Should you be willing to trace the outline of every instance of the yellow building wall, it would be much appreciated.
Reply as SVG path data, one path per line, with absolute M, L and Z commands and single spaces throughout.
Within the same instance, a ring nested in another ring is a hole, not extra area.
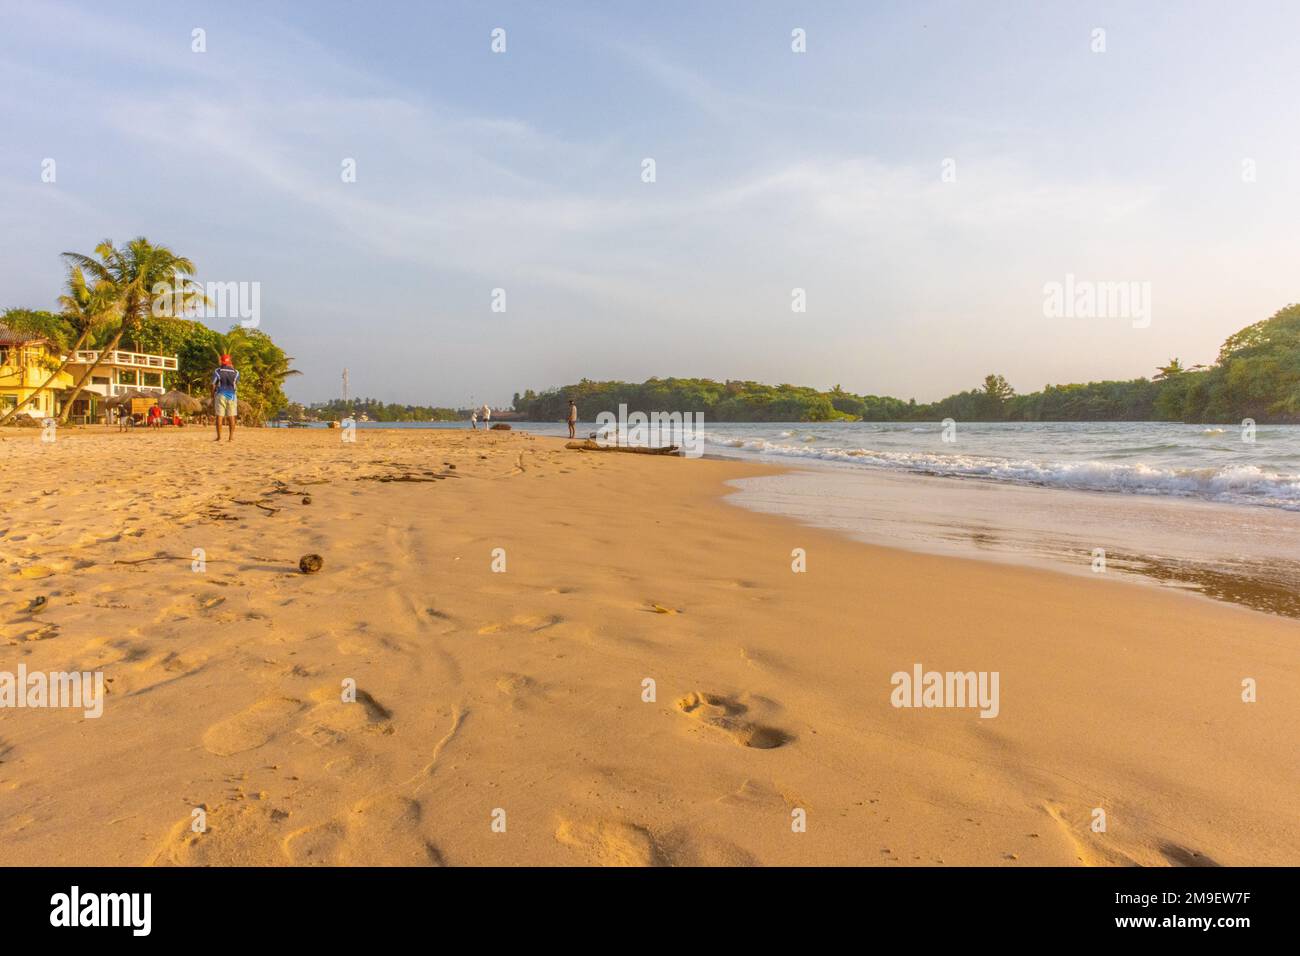
M 22 401 L 39 388 L 50 378 L 53 369 L 48 363 L 57 361 L 57 357 L 43 346 L 0 346 L 0 412 Z M 57 375 L 43 393 L 24 409 L 24 413 L 53 414 L 57 411 L 56 391 L 72 387 L 74 383 L 73 377 L 65 370 Z

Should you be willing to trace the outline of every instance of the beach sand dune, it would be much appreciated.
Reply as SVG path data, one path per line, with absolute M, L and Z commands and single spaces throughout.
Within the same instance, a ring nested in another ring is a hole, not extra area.
M 102 671 L 109 691 L 99 719 L 75 709 L 0 709 L 0 864 L 509 865 L 513 864 L 1224 865 L 1300 863 L 1300 626 L 1289 620 L 1137 584 L 877 548 L 725 503 L 725 480 L 764 472 L 745 463 L 564 451 L 562 441 L 513 432 L 362 430 L 351 445 L 335 431 L 240 430 L 235 443 L 216 445 L 204 429 L 121 434 L 64 430 L 55 444 L 10 431 L 0 441 L 0 671 Z M 892 674 L 924 669 L 999 673 L 997 717 L 969 708 L 894 708 Z M 297 564 L 309 552 L 324 558 L 320 572 L 303 574 Z M 807 572 L 792 571 L 793 550 L 805 549 Z M 1245 679 L 1257 684 L 1258 702 L 1242 702 Z

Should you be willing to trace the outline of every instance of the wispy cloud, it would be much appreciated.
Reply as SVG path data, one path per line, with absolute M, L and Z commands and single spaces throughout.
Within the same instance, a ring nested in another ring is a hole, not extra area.
M 460 26 L 482 49 L 436 81 L 397 36 L 376 52 L 355 15 L 297 26 L 253 6 L 212 9 L 207 55 L 191 54 L 185 16 L 120 18 L 102 9 L 59 3 L 9 6 L 0 47 L 0 98 L 11 132 L 0 144 L 0 201 L 23 236 L 9 235 L 0 280 L 21 289 L 39 268 L 52 296 L 60 265 L 46 249 L 113 235 L 155 234 L 228 272 L 276 267 L 301 288 L 280 297 L 279 327 L 311 326 L 331 342 L 358 311 L 382 307 L 390 322 L 424 322 L 434 302 L 442 331 L 455 327 L 466 348 L 487 348 L 480 326 L 491 287 L 511 289 L 513 334 L 535 336 L 548 367 L 599 375 L 601 362 L 627 359 L 610 324 L 672 333 L 688 344 L 653 366 L 670 373 L 675 359 L 702 372 L 816 381 L 823 375 L 888 391 L 896 355 L 935 371 L 932 392 L 952 387 L 951 376 L 987 372 L 985 353 L 1014 329 L 1030 365 L 1066 353 L 1084 369 L 1087 330 L 1035 326 L 1038 288 L 1067 271 L 1161 281 L 1159 318 L 1140 348 L 1197 355 L 1222 336 L 1196 311 L 1205 300 L 1222 309 L 1239 297 L 1271 301 L 1295 199 L 1262 180 L 1251 194 L 1231 177 L 1237 157 L 1202 132 L 1196 168 L 1225 179 L 1208 190 L 1188 178 L 1188 132 L 1156 173 L 1135 169 L 1117 124 L 1141 125 L 1127 114 L 1083 112 L 1076 102 L 1023 87 L 1016 62 L 974 112 L 952 106 L 968 92 L 950 88 L 961 64 L 935 64 L 932 86 L 877 89 L 853 63 L 851 34 L 835 70 L 812 58 L 796 82 L 771 82 L 732 52 L 725 68 L 668 32 L 521 29 L 515 17 L 510 61 L 490 57 L 481 25 Z M 574 356 L 518 316 L 541 315 L 592 343 Z M 907 335 L 920 327 L 968 345 L 953 355 L 926 357 Z M 1260 166 L 1275 178 L 1285 173 L 1287 136 L 1272 130 Z M 384 367 L 379 342 L 354 342 L 353 368 Z M 58 187 L 39 185 L 35 163 L 53 151 L 61 161 Z M 1068 95 L 1083 96 L 1108 65 L 1089 60 Z M 1204 293 L 1216 259 L 1233 262 L 1236 279 Z M 979 48 L 964 75 L 986 75 L 1002 51 Z M 794 286 L 807 288 L 811 312 L 792 323 L 788 296 Z M 764 50 L 781 47 L 790 25 L 770 16 Z M 659 157 L 659 182 L 640 182 L 640 161 Z M 339 179 L 345 157 L 357 160 L 357 183 Z M 944 158 L 956 159 L 956 182 L 939 178 Z M 310 363 L 314 344 L 290 342 L 291 351 Z M 1196 329 L 1193 346 L 1169 345 L 1185 329 Z M 819 338 L 815 351 L 796 347 L 799 333 Z M 818 50 L 842 40 L 819 32 Z M 828 353 L 839 371 L 815 365 Z M 1182 67 L 1165 64 L 1170 84 Z M 1153 138 L 1141 154 L 1160 154 Z

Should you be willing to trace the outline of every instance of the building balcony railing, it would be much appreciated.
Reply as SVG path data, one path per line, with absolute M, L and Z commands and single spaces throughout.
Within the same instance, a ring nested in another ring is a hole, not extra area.
M 132 391 L 161 395 L 165 393 L 166 389 L 162 387 L 156 386 L 121 384 L 111 384 L 109 394 L 114 395 L 118 395 Z
M 162 370 L 178 370 L 178 358 L 116 350 L 106 353 L 100 366 L 154 368 Z M 71 364 L 84 365 L 93 365 L 101 354 L 97 351 L 83 350 L 74 353 L 71 359 Z

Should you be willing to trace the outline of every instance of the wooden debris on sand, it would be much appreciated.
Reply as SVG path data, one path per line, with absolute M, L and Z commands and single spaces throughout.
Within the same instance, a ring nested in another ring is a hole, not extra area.
M 254 500 L 245 500 L 232 498 L 231 501 L 236 504 L 256 507 L 266 512 L 271 515 L 278 513 L 280 509 L 269 505 L 262 501 Z
M 421 474 L 406 472 L 402 473 L 358 476 L 355 480 L 379 481 L 384 483 L 395 482 L 427 482 L 440 481 L 450 477 L 460 477 L 455 475 L 438 474 L 433 472 L 425 472 Z
M 589 439 L 582 441 L 571 441 L 566 443 L 565 448 L 570 450 L 616 452 L 658 455 L 678 455 L 679 447 L 674 445 L 659 447 L 652 447 L 609 445 L 603 445 Z
M 164 560 L 173 560 L 177 561 L 190 559 L 166 553 L 160 553 L 153 556 L 137 559 L 118 559 L 111 562 L 114 564 L 131 565 L 135 565 Z

